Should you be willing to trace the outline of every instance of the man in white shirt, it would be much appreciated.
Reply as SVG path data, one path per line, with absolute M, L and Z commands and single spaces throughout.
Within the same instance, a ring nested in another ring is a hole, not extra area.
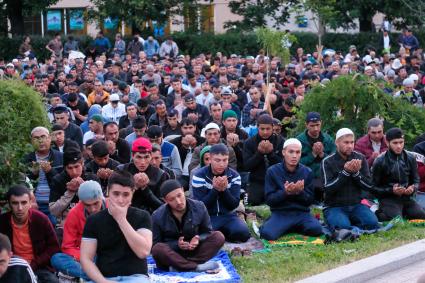
M 121 104 L 119 96 L 117 93 L 113 93 L 115 94 L 110 95 L 109 102 L 108 104 L 102 107 L 102 116 L 110 120 L 111 121 L 118 123 L 120 118 L 125 115 L 126 115 L 126 111 L 125 106 L 122 102 Z

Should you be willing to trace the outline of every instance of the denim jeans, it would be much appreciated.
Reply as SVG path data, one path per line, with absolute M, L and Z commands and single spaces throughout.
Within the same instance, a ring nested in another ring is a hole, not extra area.
M 109 280 L 110 280 L 114 282 L 136 283 L 149 283 L 151 282 L 148 276 L 141 274 L 134 274 L 136 275 L 124 276 L 111 277 L 105 278 Z M 93 281 L 89 281 L 86 283 L 96 283 Z
M 283 235 L 290 232 L 294 232 L 309 236 L 320 236 L 322 233 L 322 228 L 320 222 L 315 218 L 308 212 L 304 212 L 272 211 L 270 218 L 268 218 L 260 229 L 260 233 L 261 237 L 267 240 L 276 240 Z
M 72 256 L 62 253 L 57 253 L 52 256 L 51 261 L 52 266 L 58 271 L 66 275 L 74 277 L 81 278 L 85 280 L 90 280 L 82 269 L 80 262 L 76 261 Z
M 416 195 L 416 201 L 424 210 L 425 208 L 425 193 L 423 192 L 417 192 Z
M 338 229 L 350 229 L 354 226 L 358 227 L 364 230 L 371 230 L 379 228 L 378 225 L 378 220 L 375 214 L 366 206 L 362 204 L 357 204 L 351 206 L 333 207 L 329 207 L 324 210 L 324 215 L 325 219 L 331 230 Z

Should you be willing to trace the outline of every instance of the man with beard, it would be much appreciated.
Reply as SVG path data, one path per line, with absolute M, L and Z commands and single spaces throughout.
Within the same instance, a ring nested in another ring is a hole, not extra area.
M 271 212 L 271 216 L 260 229 L 262 238 L 269 240 L 274 240 L 291 231 L 310 236 L 318 236 L 322 234 L 321 223 L 310 214 L 310 206 L 314 199 L 313 175 L 311 170 L 307 167 L 299 163 L 301 158 L 302 145 L 299 140 L 292 138 L 285 141 L 282 152 L 283 158 L 283 162 L 274 165 L 267 169 L 265 186 L 266 202 L 270 206 Z
M 353 225 L 366 230 L 378 229 L 378 220 L 374 213 L 366 206 L 361 203 L 362 197 L 362 191 L 371 191 L 372 187 L 369 169 L 364 155 L 354 151 L 354 134 L 349 128 L 341 128 L 336 134 L 335 140 L 337 151 L 322 160 L 321 170 L 324 183 L 324 203 L 326 207 L 324 211 L 324 217 L 331 230 L 340 229 L 351 229 Z
M 167 270 L 171 268 L 179 270 L 192 270 L 200 272 L 217 269 L 219 265 L 215 262 L 205 263 L 217 253 L 224 243 L 224 237 L 222 233 L 218 231 L 212 231 L 210 217 L 204 204 L 199 201 L 186 198 L 184 193 L 184 189 L 178 181 L 174 180 L 166 180 L 161 187 L 161 195 L 165 202 L 162 206 L 155 211 L 152 216 L 153 228 L 153 243 L 152 254 L 156 262 L 158 267 Z
M 281 152 L 284 140 L 281 136 L 277 136 L 273 134 L 273 120 L 271 116 L 267 114 L 261 114 L 257 120 L 258 134 L 248 139 L 244 142 L 243 153 L 243 157 L 245 169 L 250 172 L 249 185 L 247 189 L 248 193 L 248 202 L 254 205 L 258 205 L 264 203 L 264 182 L 267 168 L 274 164 L 281 162 L 282 160 Z

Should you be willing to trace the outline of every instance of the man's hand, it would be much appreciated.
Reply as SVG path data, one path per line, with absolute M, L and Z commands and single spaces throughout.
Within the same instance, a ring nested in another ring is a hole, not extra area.
M 184 238 L 182 235 L 178 240 L 178 247 L 182 250 L 189 250 L 190 246 L 190 243 L 185 241 L 184 242 Z
M 264 142 L 265 146 L 265 154 L 268 154 L 272 152 L 274 148 L 273 149 L 273 145 L 269 140 L 265 140 Z
M 264 140 L 262 141 L 258 144 L 257 150 L 262 154 L 266 154 L 266 150 L 265 152 L 266 149 L 265 142 Z
M 138 173 L 134 175 L 134 181 L 137 189 L 145 190 L 144 189 L 148 186 L 150 180 L 146 173 Z
M 189 113 L 187 116 L 188 118 L 192 120 L 196 123 L 198 120 L 198 115 L 195 113 Z
M 404 188 L 399 186 L 399 184 L 394 184 L 393 187 L 393 193 L 398 196 L 402 196 L 404 194 L 405 190 Z
M 131 204 L 129 204 L 125 206 L 120 206 L 110 199 L 109 198 L 108 205 L 108 211 L 111 216 L 118 222 L 124 220 L 122 219 L 126 219 L 127 212 L 130 205 Z
M 189 244 L 189 250 L 193 250 L 196 249 L 199 244 L 200 237 L 198 236 L 200 235 L 195 235 L 191 240 Z
M 222 192 L 226 190 L 228 185 L 228 181 L 226 176 L 214 176 L 213 179 L 213 188 L 220 192 Z
M 77 177 L 70 180 L 66 185 L 67 190 L 71 191 L 72 192 L 77 192 L 79 188 L 79 187 L 84 181 L 81 177 Z
M 403 194 L 406 195 L 411 195 L 414 191 L 414 187 L 415 186 L 411 185 L 409 186 L 404 190 Z
M 320 156 L 321 158 L 323 155 L 323 144 L 321 142 L 317 142 L 313 144 L 312 149 L 312 153 L 314 157 Z
M 371 156 L 372 159 L 376 159 L 380 154 L 379 152 L 373 152 Z
M 227 133 L 226 140 L 228 145 L 232 147 L 236 146 L 239 142 L 239 136 L 237 134 L 233 133 L 229 133 L 228 135 Z
M 108 142 L 107 140 L 108 146 L 108 150 L 110 155 L 113 155 L 115 153 L 116 149 L 116 145 L 114 141 L 110 140 Z

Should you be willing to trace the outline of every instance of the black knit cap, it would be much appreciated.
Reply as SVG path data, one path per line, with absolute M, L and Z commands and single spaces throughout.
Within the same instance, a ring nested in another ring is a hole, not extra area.
M 165 198 L 167 194 L 177 189 L 182 188 L 182 186 L 179 181 L 178 181 L 174 179 L 170 179 L 162 183 L 161 187 L 160 188 L 161 197 Z
M 70 147 L 67 147 L 63 154 L 63 165 L 64 167 L 70 164 L 72 164 L 76 163 L 82 159 L 82 155 L 81 151 L 78 147 L 72 146 L 68 146 Z
M 260 115 L 257 119 L 257 123 L 258 125 L 263 124 L 273 125 L 273 118 L 268 114 L 264 114 Z
M 229 151 L 228 147 L 224 144 L 220 143 L 218 144 L 212 145 L 210 149 L 210 154 L 213 155 L 220 154 L 225 155 L 229 155 Z
M 402 130 L 399 128 L 392 128 L 388 130 L 387 131 L 385 135 L 388 142 L 392 141 L 391 140 L 404 138 L 404 134 Z

